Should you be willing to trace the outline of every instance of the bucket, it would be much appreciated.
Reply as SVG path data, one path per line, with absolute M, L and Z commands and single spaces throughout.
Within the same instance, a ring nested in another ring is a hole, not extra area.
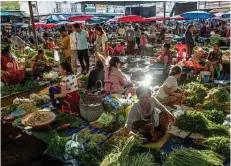
M 201 71 L 200 73 L 200 77 L 201 81 L 205 83 L 209 82 L 211 73 L 207 71 Z

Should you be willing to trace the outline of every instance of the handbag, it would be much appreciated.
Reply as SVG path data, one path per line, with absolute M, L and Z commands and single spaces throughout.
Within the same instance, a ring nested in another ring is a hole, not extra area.
M 74 134 L 72 136 L 72 140 L 68 141 L 65 146 L 65 153 L 64 158 L 66 159 L 70 159 L 77 156 L 80 151 L 84 151 L 84 147 L 83 144 L 81 144 L 77 141 L 78 137 L 78 135 Z

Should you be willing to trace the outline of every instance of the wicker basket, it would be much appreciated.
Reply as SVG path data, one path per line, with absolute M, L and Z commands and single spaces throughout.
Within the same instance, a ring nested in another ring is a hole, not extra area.
M 80 115 L 89 122 L 92 122 L 98 119 L 104 111 L 104 107 L 103 107 L 102 103 L 96 102 L 98 101 L 92 101 L 87 103 L 82 101 L 81 99 L 80 102 Z

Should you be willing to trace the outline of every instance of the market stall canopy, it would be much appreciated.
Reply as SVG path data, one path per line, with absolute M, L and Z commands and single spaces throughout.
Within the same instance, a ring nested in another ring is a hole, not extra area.
M 145 18 L 140 22 L 146 22 L 159 21 L 169 20 L 171 18 L 169 17 L 148 17 L 150 18 Z
M 62 15 L 56 15 L 60 22 L 61 21 L 66 21 L 68 19 Z
M 228 12 L 223 14 L 222 17 L 223 18 L 230 18 L 230 15 L 231 11 Z
M 85 21 L 94 17 L 93 15 L 83 15 L 81 16 L 73 16 L 68 18 L 68 21 L 72 22 L 75 21 Z
M 207 13 L 209 12 L 199 11 L 190 11 L 192 12 L 187 12 L 180 15 L 182 17 L 190 19 L 206 19 L 215 17 L 215 15 L 213 14 Z
M 182 17 L 179 15 L 175 15 L 177 16 L 170 17 L 170 19 L 177 20 L 187 20 L 187 18 Z
M 72 26 L 77 23 L 81 24 L 85 24 L 85 21 L 75 21 L 70 23 L 66 26 Z
M 50 15 L 52 16 L 48 16 L 47 19 L 47 23 L 50 23 L 59 22 L 59 18 L 55 15 Z
M 52 23 L 48 24 L 46 24 L 41 27 L 45 28 L 53 28 L 57 27 L 57 25 Z
M 0 11 L 0 16 L 9 16 L 9 13 L 5 11 Z
M 15 23 L 11 26 L 16 27 L 28 27 L 28 24 L 22 23 Z
M 143 17 L 135 15 L 128 15 L 130 16 L 125 16 L 118 18 L 118 21 L 123 22 L 141 22 L 143 19 Z
M 62 21 L 58 23 L 55 25 L 60 26 L 65 25 L 71 23 L 67 21 Z

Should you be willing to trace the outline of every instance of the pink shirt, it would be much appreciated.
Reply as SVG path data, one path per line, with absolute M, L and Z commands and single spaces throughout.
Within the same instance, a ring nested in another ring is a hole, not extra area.
M 117 44 L 114 49 L 114 53 L 116 50 L 116 52 L 120 52 L 121 54 L 125 54 L 125 46 L 123 46 L 119 44 Z
M 106 82 L 110 82 L 110 87 L 107 93 L 114 93 L 123 94 L 124 92 L 124 88 L 127 84 L 128 82 L 126 78 L 121 71 L 114 67 L 111 68 L 110 75 L 109 72 L 109 67 L 107 67 L 105 71 L 105 85 L 106 83 Z

